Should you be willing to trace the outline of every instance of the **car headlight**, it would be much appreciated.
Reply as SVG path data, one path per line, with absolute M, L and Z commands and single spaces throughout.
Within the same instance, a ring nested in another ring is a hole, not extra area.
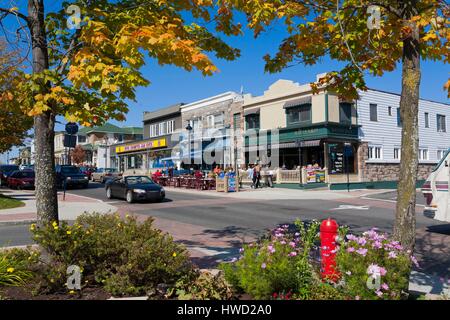
M 73 179 L 70 177 L 65 178 L 68 180 L 69 180 Z
M 85 177 L 83 178 L 87 180 L 89 178 L 87 176 L 83 176 Z
M 162 192 L 166 192 L 165 191 L 164 187 L 161 187 L 160 191 Z
M 133 192 L 138 193 L 146 193 L 146 191 L 142 189 L 133 189 Z

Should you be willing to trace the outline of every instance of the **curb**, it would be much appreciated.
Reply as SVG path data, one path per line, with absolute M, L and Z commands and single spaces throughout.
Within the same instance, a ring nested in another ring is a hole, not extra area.
M 31 220 L 20 220 L 4 221 L 0 221 L 0 226 L 4 226 L 19 225 L 29 225 L 37 222 L 37 220 L 35 219 Z

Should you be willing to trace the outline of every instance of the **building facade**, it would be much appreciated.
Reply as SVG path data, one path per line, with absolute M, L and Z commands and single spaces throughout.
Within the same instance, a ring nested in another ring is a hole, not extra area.
M 372 89 L 368 90 L 359 92 L 360 98 L 357 103 L 360 127 L 359 134 L 361 146 L 358 155 L 360 165 L 359 176 L 361 181 L 396 181 L 399 177 L 399 164 L 401 160 L 401 138 L 402 126 L 399 109 L 401 95 Z M 450 105 L 427 100 L 419 99 L 419 160 L 418 179 L 422 180 L 426 178 L 445 153 L 450 146 L 449 120 L 450 116 Z
M 180 162 L 172 157 L 173 149 L 179 142 L 179 135 L 182 124 L 180 107 L 184 104 L 180 103 L 169 107 L 150 112 L 145 112 L 143 116 L 143 123 L 144 127 L 143 134 L 143 139 L 139 139 L 131 142 L 112 145 L 110 151 L 114 166 L 122 172 L 129 169 L 145 169 L 143 170 L 163 168 L 171 166 L 178 167 Z
M 286 169 L 296 170 L 300 166 L 316 165 L 328 169 L 329 173 L 335 175 L 342 175 L 345 169 L 344 156 L 344 146 L 348 145 L 352 151 L 348 159 L 349 172 L 355 174 L 357 170 L 356 157 L 354 156 L 359 148 L 358 129 L 358 117 L 355 103 L 341 100 L 334 94 L 322 88 L 317 94 L 313 94 L 310 84 L 301 85 L 287 80 L 279 80 L 270 86 L 261 97 L 246 96 L 244 100 L 245 136 L 245 158 L 247 164 L 258 163 Z M 264 157 L 265 145 L 278 155 L 278 159 L 271 159 L 269 164 Z M 267 141 L 261 145 L 263 140 Z
M 114 158 L 110 151 L 110 146 L 118 143 L 137 140 L 141 140 L 143 135 L 143 129 L 140 127 L 120 127 L 107 123 L 102 126 L 90 127 L 81 128 L 77 134 L 77 144 L 81 146 L 86 153 L 86 159 L 85 164 L 95 166 L 99 168 L 106 168 L 114 166 L 110 158 Z
M 184 128 L 181 135 L 180 143 L 180 147 L 182 155 L 182 165 L 184 168 L 191 167 L 206 169 L 211 169 L 217 165 L 224 167 L 239 165 L 243 160 L 242 151 L 242 135 L 240 130 L 241 126 L 242 116 L 243 96 L 234 92 L 226 92 L 221 94 L 184 105 L 181 108 L 181 115 Z

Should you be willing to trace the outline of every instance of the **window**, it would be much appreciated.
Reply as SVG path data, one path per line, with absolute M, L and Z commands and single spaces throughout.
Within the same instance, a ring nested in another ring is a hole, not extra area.
M 437 114 L 437 131 L 440 132 L 446 132 L 446 117 L 443 115 Z
M 375 104 L 370 104 L 370 121 L 374 121 L 374 122 L 378 121 L 377 112 L 377 105 Z
M 425 112 L 427 113 L 424 113 L 425 127 L 425 128 L 429 128 L 429 113 Z
M 398 127 L 402 127 L 402 123 L 401 116 L 400 108 L 397 108 L 397 125 Z
M 215 128 L 219 128 L 224 126 L 224 113 L 219 113 L 221 114 L 216 114 L 214 117 L 213 115 L 214 119 L 214 126 Z
M 396 160 L 400 160 L 401 156 L 401 149 L 399 148 L 394 148 L 394 159 Z
M 429 160 L 428 153 L 428 149 L 422 148 L 420 149 L 419 150 L 419 160 Z
M 306 105 L 297 106 L 286 109 L 287 120 L 287 124 L 296 124 L 302 122 L 306 122 L 311 121 L 311 104 L 304 104 Z
M 119 142 L 123 142 L 124 140 L 124 135 L 123 134 L 119 134 L 118 136 L 118 140 Z
M 369 146 L 368 151 L 368 159 L 371 160 L 378 160 L 382 159 L 382 147 L 380 146 Z
M 166 133 L 166 124 L 164 121 L 163 123 L 159 123 L 159 134 L 157 135 L 165 135 Z
M 78 143 L 85 143 L 86 141 L 86 136 L 79 135 L 78 138 Z
M 234 131 L 238 130 L 240 127 L 240 118 L 241 114 L 239 113 L 237 113 L 233 115 L 233 127 Z
M 246 116 L 246 129 L 259 129 L 260 125 L 260 118 L 259 114 L 251 114 Z
M 156 127 L 156 125 L 154 124 L 152 125 L 150 125 L 150 137 L 154 137 L 157 136 Z
M 390 105 L 388 108 L 388 115 L 391 116 L 392 116 L 392 108 Z
M 211 115 L 207 116 L 207 126 L 210 128 L 214 126 L 214 115 Z
M 352 109 L 352 105 L 349 103 L 340 103 L 339 107 L 340 115 L 340 123 L 345 124 L 351 124 L 352 117 L 351 113 Z
M 175 122 L 174 120 L 170 120 L 169 122 L 168 120 L 166 124 L 167 128 L 167 134 L 172 134 L 175 130 Z
M 442 149 L 438 149 L 440 150 L 437 150 L 437 160 L 440 161 L 445 155 L 446 151 Z

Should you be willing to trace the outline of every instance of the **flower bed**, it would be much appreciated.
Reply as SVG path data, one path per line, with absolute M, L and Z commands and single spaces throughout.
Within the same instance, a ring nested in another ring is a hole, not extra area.
M 336 249 L 337 270 L 340 276 L 337 283 L 321 281 L 320 271 L 318 231 L 319 227 L 318 222 L 313 222 L 307 225 L 297 220 L 294 230 L 290 230 L 288 225 L 281 226 L 273 231 L 269 237 L 243 247 L 239 258 L 234 259 L 230 262 L 220 265 L 227 280 L 236 292 L 247 293 L 258 299 L 401 299 L 407 297 L 407 291 L 409 280 L 409 274 L 412 264 L 417 262 L 414 257 L 397 242 L 390 239 L 387 235 L 378 233 L 375 228 L 358 236 L 347 234 L 347 228 L 340 228 L 339 232 L 341 240 Z

